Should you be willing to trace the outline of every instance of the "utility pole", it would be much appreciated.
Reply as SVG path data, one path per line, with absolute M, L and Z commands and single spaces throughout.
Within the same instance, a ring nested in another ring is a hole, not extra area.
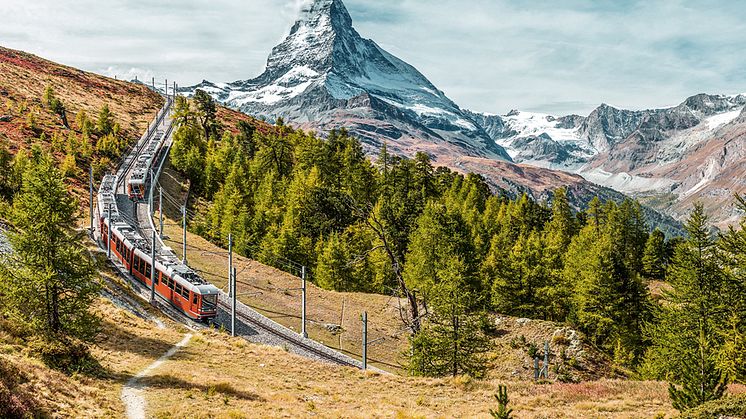
M 90 203 L 89 207 L 90 223 L 90 232 L 92 239 L 94 236 L 94 212 L 93 189 L 93 170 L 92 165 L 89 169 L 89 199 Z
M 186 205 L 182 206 L 182 214 L 183 236 L 183 249 L 182 247 L 183 255 L 182 262 L 183 264 L 187 264 L 187 246 L 186 242 L 187 238 L 186 213 Z
M 155 305 L 155 295 L 156 263 L 156 235 L 155 231 L 152 232 L 151 255 L 151 273 L 150 277 L 151 281 L 151 295 L 150 300 L 151 304 Z
M 367 348 L 368 344 L 367 339 L 367 321 L 368 323 L 367 315 L 367 311 L 363 312 L 362 319 L 363 326 L 362 333 L 363 346 L 362 351 L 362 369 L 365 370 L 367 369 Z
M 235 267 L 232 270 L 232 279 L 233 287 L 232 285 L 231 305 L 232 309 L 231 320 L 231 334 L 234 338 L 236 336 L 235 331 L 236 310 L 237 298 L 237 271 Z
M 306 267 L 302 265 L 301 269 L 302 289 L 302 325 L 301 329 L 302 331 L 302 335 L 304 338 L 308 338 L 308 334 L 306 328 L 306 304 L 307 300 L 306 271 Z
M 152 77 L 152 85 L 154 92 L 155 90 L 155 79 L 156 78 Z
M 168 81 L 166 78 L 165 83 L 165 96 L 168 97 Z
M 172 94 L 173 100 L 175 100 L 176 94 L 176 87 L 177 85 L 175 81 L 173 83 L 173 87 Z
M 163 233 L 163 217 L 162 196 L 162 188 L 163 187 L 159 188 L 159 209 L 160 227 L 159 231 L 160 237 L 162 240 L 164 236 Z
M 231 297 L 233 293 L 232 287 L 230 283 L 230 279 L 232 274 L 233 269 L 233 265 L 232 242 L 232 235 L 233 234 L 229 233 L 228 242 L 228 261 L 229 283 L 229 290 L 228 294 L 230 298 Z

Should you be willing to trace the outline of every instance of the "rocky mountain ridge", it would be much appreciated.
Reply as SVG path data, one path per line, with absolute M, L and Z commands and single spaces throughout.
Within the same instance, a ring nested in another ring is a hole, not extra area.
M 352 19 L 341 0 L 317 0 L 304 7 L 286 39 L 271 51 L 265 71 L 255 79 L 219 84 L 206 82 L 181 90 L 187 94 L 199 88 L 208 92 L 227 105 L 249 114 L 272 120 L 280 117 L 307 128 L 322 131 L 345 127 L 374 149 L 389 141 L 402 152 L 422 141 L 433 143 L 440 149 L 475 156 L 511 161 L 504 149 L 495 143 L 487 132 L 415 68 L 385 51 L 372 40 L 362 38 L 352 25 Z
M 271 51 L 264 72 L 256 78 L 228 83 L 205 82 L 180 90 L 187 95 L 201 88 L 229 107 L 272 121 L 280 117 L 293 126 L 323 133 L 344 127 L 362 141 L 368 152 L 375 155 L 383 143 L 391 152 L 408 156 L 424 151 L 435 161 L 461 171 L 472 171 L 484 175 L 493 186 L 513 193 L 526 192 L 539 199 L 547 189 L 577 184 L 590 195 L 597 189 L 591 182 L 614 190 L 618 200 L 621 192 L 649 198 L 650 204 L 679 218 L 685 215 L 684 207 L 673 208 L 682 199 L 677 189 L 696 186 L 694 173 L 685 181 L 676 176 L 634 172 L 664 161 L 678 162 L 710 132 L 731 121 L 732 113 L 746 106 L 746 95 L 728 96 L 696 95 L 674 108 L 639 111 L 625 110 L 602 104 L 588 116 L 570 115 L 561 117 L 517 111 L 502 116 L 478 113 L 460 108 L 415 68 L 385 51 L 372 40 L 365 39 L 354 29 L 350 15 L 341 0 L 316 0 L 304 7 L 287 37 Z M 678 140 L 678 133 L 696 132 L 697 139 Z M 547 171 L 560 170 L 576 177 L 550 175 Z M 560 183 L 544 184 L 549 179 Z
M 625 110 L 602 104 L 586 117 L 575 115 L 560 117 L 536 113 L 513 111 L 505 115 L 474 114 L 473 118 L 489 128 L 488 132 L 496 142 L 505 148 L 515 162 L 578 174 L 590 181 L 642 199 L 661 211 L 680 219 L 685 217 L 697 200 L 704 203 L 716 225 L 724 227 L 736 221 L 743 215 L 733 207 L 733 194 L 746 192 L 746 185 L 739 181 L 746 173 L 743 156 L 746 145 L 746 94 L 734 95 L 697 94 L 674 107 L 646 110 Z

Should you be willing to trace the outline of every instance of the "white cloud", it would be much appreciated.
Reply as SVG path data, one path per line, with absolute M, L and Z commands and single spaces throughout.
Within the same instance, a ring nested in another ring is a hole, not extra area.
M 630 108 L 653 107 L 673 104 L 696 92 L 734 93 L 746 90 L 745 56 L 746 10 L 734 2 L 721 1 L 619 2 L 563 1 L 535 0 L 530 2 L 483 0 L 349 0 L 345 1 L 359 32 L 417 67 L 460 105 L 478 110 L 503 113 L 513 108 L 561 113 L 574 112 L 586 113 L 602 101 Z M 174 79 L 184 85 L 207 79 L 223 82 L 249 78 L 261 73 L 270 50 L 284 37 L 305 0 L 163 0 L 155 3 L 147 0 L 33 0 L 0 0 L 0 5 L 8 17 L 0 28 L 0 45 L 26 50 L 69 65 L 103 73 Z

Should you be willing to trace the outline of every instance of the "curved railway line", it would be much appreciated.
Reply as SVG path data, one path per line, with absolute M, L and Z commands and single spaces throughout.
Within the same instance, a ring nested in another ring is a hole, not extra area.
M 158 180 L 162 162 L 167 156 L 172 133 L 172 126 L 169 116 L 174 98 L 166 95 L 166 102 L 139 142 L 132 147 L 124 158 L 116 175 L 117 179 L 114 188 L 117 211 L 122 214 L 134 214 L 131 218 L 126 216 L 122 217 L 130 226 L 149 242 L 155 228 L 151 215 L 152 209 L 147 201 L 142 205 L 130 200 L 127 194 L 127 182 L 136 166 L 137 161 L 154 135 L 163 135 L 163 150 L 155 153 L 161 157 L 153 158 L 149 170 L 153 170 L 153 179 Z M 283 347 L 290 352 L 312 359 L 320 360 L 338 365 L 362 368 L 362 362 L 334 350 L 318 342 L 308 339 L 262 315 L 239 301 L 236 305 L 236 334 L 254 342 Z M 209 326 L 194 321 L 166 298 L 156 293 L 157 305 L 166 315 L 193 328 L 203 328 Z M 231 303 L 228 295 L 219 290 L 217 316 L 212 320 L 214 325 L 230 328 Z M 131 267 L 124 266 L 115 256 L 109 260 L 114 263 L 122 275 L 128 279 L 140 296 L 147 300 L 151 288 L 133 276 Z M 173 255 L 156 233 L 156 242 L 148 244 L 154 246 L 159 257 L 163 251 L 168 256 Z M 152 185 L 148 181 L 146 187 L 146 197 Z M 102 214 L 99 207 L 96 212 L 100 218 Z M 98 238 L 104 239 L 99 230 Z M 99 243 L 106 250 L 106 244 Z

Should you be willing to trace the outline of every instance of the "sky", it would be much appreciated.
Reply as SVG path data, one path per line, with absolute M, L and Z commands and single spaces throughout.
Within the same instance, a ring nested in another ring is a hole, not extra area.
M 345 0 L 358 32 L 417 68 L 461 107 L 478 111 L 504 114 L 514 109 L 563 115 L 573 113 L 585 115 L 601 103 L 632 109 L 672 106 L 697 93 L 730 94 L 746 92 L 746 6 L 743 1 L 673 0 L 661 1 L 493 0 Z M 262 72 L 271 48 L 286 36 L 299 11 L 301 0 L 0 0 L 4 16 L 0 29 L 0 46 L 24 50 L 70 66 L 121 78 L 170 79 L 185 87 L 205 79 L 225 82 L 252 78 Z

